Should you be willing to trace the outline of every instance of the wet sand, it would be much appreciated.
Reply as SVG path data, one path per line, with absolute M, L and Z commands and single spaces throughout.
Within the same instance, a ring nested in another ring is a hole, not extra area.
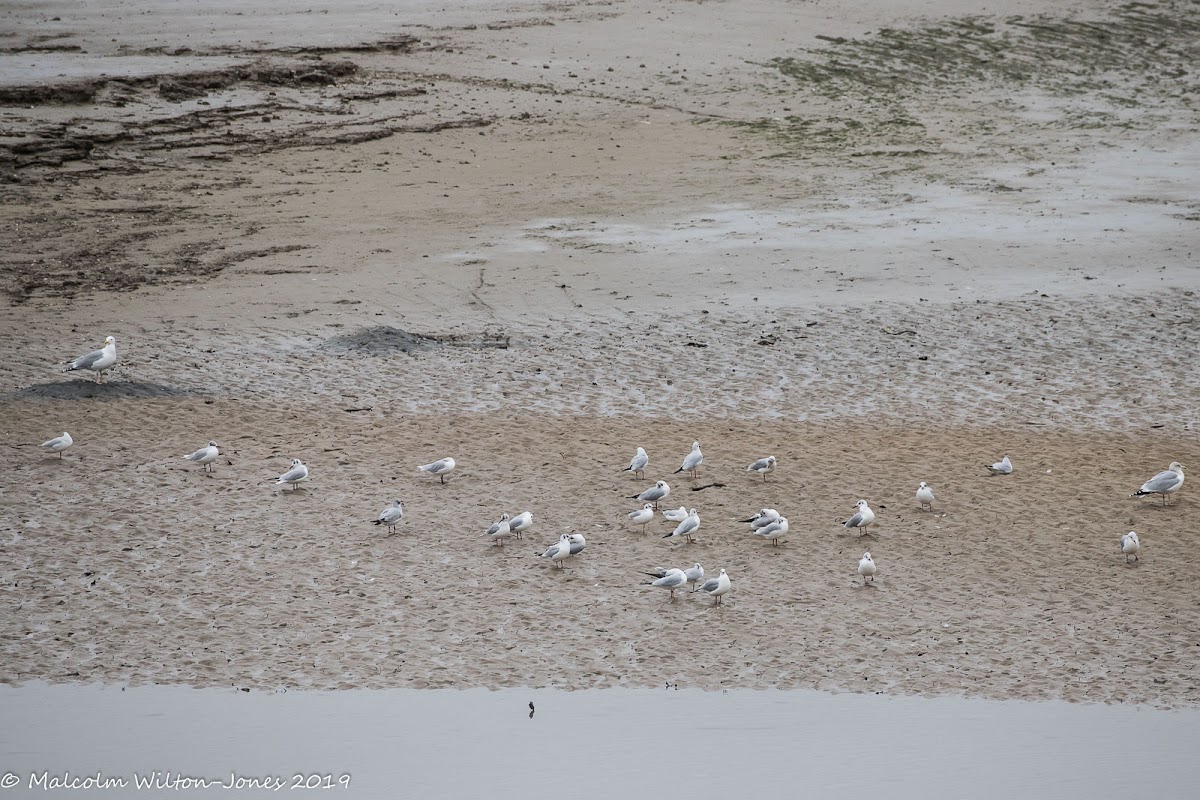
M 293 791 L 295 782 L 322 787 L 299 790 L 359 798 L 389 798 L 399 791 L 421 795 L 517 798 L 567 791 L 574 797 L 608 797 L 672 783 L 700 791 L 786 793 L 803 790 L 824 795 L 875 787 L 897 798 L 1005 798 L 1020 795 L 1084 798 L 1152 792 L 1161 798 L 1191 798 L 1200 788 L 1200 772 L 1193 757 L 1197 712 L 1124 707 L 788 692 L 653 690 L 593 691 L 524 690 L 291 692 L 282 694 L 166 687 L 112 688 L 30 685 L 17 690 L 0 687 L 8 718 L 31 732 L 4 766 L 22 782 L 7 795 L 18 798 L 46 795 L 28 782 L 71 776 L 128 780 L 156 780 L 171 787 L 157 793 L 186 797 L 210 796 L 224 785 L 281 778 L 283 790 L 240 788 L 238 796 L 257 798 Z M 80 789 L 70 795 L 84 798 L 117 797 L 121 789 Z M 130 722 L 119 744 L 110 734 L 114 718 Z M 210 789 L 187 789 L 180 777 L 215 781 Z M 1113 752 L 1122 753 L 1121 769 L 1112 768 Z
M 15 234 L 3 259 L 4 333 L 0 574 L 13 612 L 0 620 L 4 684 L 38 680 L 320 689 L 355 687 L 773 687 L 1195 706 L 1199 596 L 1187 568 L 1198 528 L 1188 487 L 1169 509 L 1127 495 L 1173 460 L 1197 465 L 1197 301 L 1194 113 L 1178 93 L 1196 45 L 1188 6 L 1014 3 L 864 10 L 837 3 L 637 3 L 412 10 L 392 27 L 358 4 L 316 29 L 288 9 L 286 26 L 256 14 L 197 33 L 187 18 L 156 29 L 54 5 L 19 12 L 0 59 L 27 65 L 0 83 L 2 223 Z M 678 549 L 624 523 L 635 492 L 673 471 L 694 438 L 705 446 L 701 491 L 672 478 L 675 502 L 700 509 L 700 541 Z M 645 588 L 640 570 L 693 561 L 729 570 L 736 588 L 723 609 Z M 111 334 L 122 360 L 107 386 L 61 375 L 59 364 Z M 771 549 L 733 522 L 769 505 L 790 517 L 791 541 Z M 528 509 L 538 521 L 527 540 L 493 548 L 476 536 L 502 512 Z M 570 528 L 587 534 L 589 548 L 560 575 L 532 555 Z M 837 526 L 860 496 L 873 502 L 880 524 L 862 541 Z M 390 538 L 368 523 L 395 496 L 409 503 L 408 524 Z M 178 458 L 212 438 L 225 452 L 211 478 Z M 445 487 L 417 477 L 414 466 L 450 454 L 462 464 Z M 271 485 L 294 456 L 312 466 L 312 480 L 293 495 Z M 853 568 L 866 548 L 881 566 L 877 586 L 861 589 Z M 1126 567 L 1116 541 L 1131 528 L 1143 536 L 1143 560 Z M 60 462 L 35 446 L 66 429 L 79 442 Z M 639 444 L 653 457 L 646 482 L 619 472 Z M 745 464 L 772 453 L 781 464 L 768 483 L 745 475 Z M 935 514 L 918 512 L 912 493 L 923 479 L 939 493 Z M 1018 471 L 988 479 L 982 465 L 1010 452 Z M 1097 19 L 1129 35 L 1096 38 Z

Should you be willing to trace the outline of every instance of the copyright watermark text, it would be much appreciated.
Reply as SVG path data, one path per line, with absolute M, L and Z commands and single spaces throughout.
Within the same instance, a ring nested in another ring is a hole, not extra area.
M 127 774 L 107 774 L 100 771 L 84 774 L 45 771 L 33 772 L 23 775 L 10 771 L 0 776 L 0 790 L 23 789 L 48 791 L 57 790 L 138 790 L 171 791 L 204 789 L 221 790 L 265 790 L 269 791 L 296 790 L 349 789 L 351 781 L 351 774 L 296 773 L 288 775 L 244 775 L 233 772 L 226 776 L 216 777 L 198 776 L 169 771 L 134 772 Z

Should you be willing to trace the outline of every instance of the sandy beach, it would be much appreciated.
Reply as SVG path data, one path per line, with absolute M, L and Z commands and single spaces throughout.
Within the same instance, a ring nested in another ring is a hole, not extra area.
M 0 273 L 6 358 L 0 360 L 0 579 L 8 612 L 0 618 L 0 682 L 158 683 L 251 688 L 634 687 L 785 688 L 1188 706 L 1200 705 L 1200 592 L 1192 575 L 1199 526 L 1190 482 L 1168 505 L 1128 496 L 1173 460 L 1198 469 L 1200 141 L 1194 96 L 1200 37 L 1194 3 L 907 2 L 881 8 L 821 1 L 404 4 L 210 6 L 187 17 L 135 0 L 105 12 L 52 1 L 1 12 L 0 62 L 0 223 L 10 234 Z M 698 507 L 703 527 L 694 545 L 669 543 L 661 516 L 644 532 L 626 521 L 637 493 L 661 478 L 674 487 L 666 507 Z M 641 572 L 697 561 L 735 584 L 722 607 L 687 591 L 672 603 Z M 121 362 L 102 385 L 60 363 L 98 346 L 115 335 Z M 768 506 L 790 518 L 791 538 L 775 549 L 737 522 Z M 534 530 L 500 548 L 478 536 L 503 512 L 533 511 Z M 587 535 L 588 548 L 560 571 L 533 555 L 570 530 Z M 180 458 L 212 438 L 223 451 L 212 475 Z M 862 497 L 879 519 L 863 537 L 840 528 Z M 293 457 L 309 465 L 312 479 L 293 492 L 273 485 Z M 370 523 L 394 497 L 408 504 L 395 536 Z M 695 439 L 706 455 L 697 480 L 673 473 Z M 443 486 L 415 467 L 446 455 L 460 463 Z M 879 564 L 877 583 L 864 589 L 854 567 L 865 549 Z M 1117 542 L 1130 529 L 1142 536 L 1141 560 L 1127 565 Z M 746 474 L 747 463 L 773 453 L 780 464 L 768 481 Z M 621 471 L 638 445 L 652 457 L 644 480 Z M 36 445 L 67 430 L 77 442 L 59 458 Z M 939 496 L 932 513 L 919 510 L 913 493 L 923 479 Z M 1008 453 L 1015 473 L 991 478 L 983 466 Z

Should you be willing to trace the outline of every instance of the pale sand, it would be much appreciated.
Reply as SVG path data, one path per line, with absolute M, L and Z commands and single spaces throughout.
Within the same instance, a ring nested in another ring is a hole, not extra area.
M 190 28 L 183 17 L 150 29 L 136 11 L 110 19 L 49 2 L 61 40 L 47 40 L 42 12 L 17 14 L 4 92 L 32 70 L 47 80 L 4 109 L 3 289 L 15 300 L 3 317 L 0 575 L 8 588 L 0 682 L 36 679 L 274 686 L 774 686 L 1196 705 L 1198 594 L 1188 569 L 1198 528 L 1188 485 L 1169 509 L 1127 495 L 1174 459 L 1200 470 L 1194 420 L 1200 400 L 1194 112 L 1179 94 L 1196 46 L 1189 6 L 1158 6 L 1156 62 L 1134 36 L 1097 44 L 1074 25 L 1125 13 L 1102 3 L 909 4 L 873 10 L 845 3 L 631 3 L 460 7 L 451 18 L 421 5 L 391 27 L 357 3 L 315 28 L 298 12 Z M 695 438 L 705 447 L 701 480 L 727 486 L 671 495 L 702 514 L 700 542 L 678 550 L 624 523 L 631 495 L 674 470 Z M 1045 47 L 1018 16 L 1054 12 L 1068 22 L 1056 60 L 1027 82 L 973 59 L 984 41 L 970 14 L 989 13 L 1019 61 Z M 914 86 L 865 70 L 846 86 L 790 78 L 768 62 L 790 56 L 878 65 L 879 29 L 916 31 L 902 49 Z M 729 570 L 736 588 L 723 609 L 640 586 L 642 569 L 694 561 Z M 122 358 L 107 387 L 63 376 L 56 363 L 113 334 Z M 790 517 L 791 542 L 775 550 L 733 523 L 767 504 Z M 532 555 L 572 526 L 588 535 L 589 549 L 560 575 Z M 492 549 L 477 535 L 505 509 L 537 517 L 527 540 Z M 862 542 L 837 526 L 863 496 L 880 521 Z M 397 495 L 408 502 L 407 524 L 391 539 L 368 523 Z M 211 478 L 178 458 L 212 438 L 225 454 Z M 314 472 L 294 497 L 271 485 L 294 456 Z M 461 463 L 445 487 L 416 475 L 415 466 L 449 454 Z M 320 63 L 333 74 L 345 59 L 357 69 L 331 85 L 282 80 Z M 180 78 L 200 60 L 223 69 L 269 62 L 270 81 L 227 72 Z M 66 429 L 78 442 L 59 463 L 35 446 Z M 1130 528 L 1143 537 L 1142 562 L 1126 567 L 1116 542 Z M 861 590 L 854 565 L 867 548 L 879 564 L 878 586 Z M 639 444 L 652 455 L 646 482 L 619 472 Z M 771 453 L 781 462 L 768 483 L 744 474 L 745 464 Z M 936 514 L 919 513 L 912 493 L 921 479 L 937 490 Z M 983 466 L 1009 452 L 1017 468 L 1011 478 L 985 478 Z M 151 82 L 86 84 L 102 70 Z M 154 50 L 188 44 L 186 64 Z M 958 26 L 948 42 L 928 14 Z M 1092 82 L 1093 61 L 1120 79 Z M 923 61 L 933 39 L 946 62 Z M 85 54 L 32 50 L 79 44 Z

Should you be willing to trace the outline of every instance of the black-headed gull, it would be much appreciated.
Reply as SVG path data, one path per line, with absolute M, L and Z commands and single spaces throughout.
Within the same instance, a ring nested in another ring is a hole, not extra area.
M 529 529 L 533 523 L 533 516 L 531 511 L 525 511 L 513 517 L 509 521 L 509 527 L 511 532 L 519 539 L 523 539 L 523 532 Z
M 751 524 L 752 529 L 757 530 L 768 525 L 779 518 L 780 514 L 776 509 L 764 508 L 752 517 L 738 521 Z
M 709 579 L 699 587 L 701 591 L 715 598 L 714 606 L 721 603 L 724 595 L 730 591 L 731 587 L 731 582 L 727 574 L 726 570 L 722 567 L 718 577 Z
M 670 590 L 670 599 L 673 600 L 675 596 L 675 590 L 679 588 L 687 583 L 687 579 L 683 570 L 676 568 L 672 568 L 667 570 L 659 577 L 647 584 L 651 586 Z M 645 574 L 652 575 L 652 573 L 646 573 Z
M 577 532 L 569 534 L 570 550 L 570 555 L 573 556 L 577 555 L 583 551 L 586 547 L 586 539 L 583 534 Z
M 703 463 L 703 456 L 698 441 L 693 441 L 691 452 L 684 458 L 680 468 L 675 471 L 675 474 L 686 471 L 691 473 L 692 478 L 696 478 L 698 467 Z
M 789 527 L 788 521 L 786 517 L 780 516 L 769 524 L 753 531 L 758 535 L 772 542 L 772 546 L 778 546 L 780 541 L 786 541 Z
M 293 491 L 297 488 L 297 484 L 308 479 L 309 475 L 309 469 L 298 459 L 292 459 L 290 469 L 277 478 L 276 485 L 289 484 L 293 487 Z
M 1001 461 L 985 466 L 992 475 L 1007 475 L 1012 473 L 1013 467 L 1008 455 L 1006 454 Z
M 931 487 L 928 486 L 926 482 L 921 481 L 915 495 L 918 503 L 923 511 L 927 505 L 929 511 L 932 512 L 932 505 L 935 499 L 934 493 Z
M 572 555 L 571 550 L 571 535 L 565 533 L 560 535 L 559 541 L 547 548 L 539 557 L 549 559 L 560 568 L 565 568 L 564 560 Z
M 1152 494 L 1160 494 L 1163 499 L 1163 506 L 1167 505 L 1168 495 L 1179 491 L 1184 482 L 1184 469 L 1180 462 L 1171 462 L 1167 470 L 1159 473 L 1143 484 L 1140 490 L 1130 496 L 1142 496 Z
M 644 533 L 646 525 L 654 519 L 654 506 L 650 503 L 645 503 L 641 509 L 627 513 L 628 518 L 634 523 L 642 526 Z
M 191 461 L 203 465 L 206 472 L 209 472 L 209 467 L 219 456 L 219 450 L 216 441 L 209 441 L 206 447 L 201 448 L 190 454 L 182 456 L 182 459 Z
M 669 509 L 663 510 L 662 514 L 665 520 L 671 522 L 678 523 L 685 519 L 688 515 L 688 510 L 686 506 L 681 506 L 677 509 L 673 510 Z
M 445 484 L 445 475 L 455 469 L 456 463 L 454 459 L 448 457 L 423 465 L 418 466 L 418 470 L 439 476 L 441 483 Z
M 671 533 L 666 534 L 663 538 L 685 538 L 690 545 L 692 538 L 698 531 L 700 524 L 700 518 L 696 508 L 691 508 L 688 515 Z
M 772 455 L 765 458 L 759 459 L 747 467 L 747 471 L 757 474 L 761 474 L 765 482 L 768 474 L 774 471 L 776 467 L 777 461 L 776 457 Z
M 621 471 L 630 471 L 634 473 L 635 478 L 640 476 L 644 478 L 644 471 L 648 463 L 648 456 L 642 447 L 638 447 L 635 455 L 631 460 L 630 464 Z
M 116 339 L 110 335 L 105 338 L 104 343 L 101 349 L 92 351 L 69 362 L 64 372 L 79 370 L 89 370 L 96 373 L 96 383 L 103 383 L 103 373 L 113 367 L 117 361 Z
M 498 521 L 492 524 L 482 535 L 488 536 L 494 542 L 498 542 L 500 546 L 503 546 L 504 540 L 512 534 L 510 522 L 510 515 L 507 513 L 503 513 Z
M 385 525 L 389 528 L 389 533 L 394 533 L 398 524 L 402 521 L 404 513 L 404 508 L 405 504 L 399 499 L 395 499 L 392 504 L 380 512 L 373 524 L 378 525 Z
M 873 584 L 877 568 L 873 560 L 869 551 L 864 553 L 858 564 L 858 574 L 864 578 L 864 586 L 869 578 Z
M 865 498 L 856 502 L 857 512 L 849 519 L 842 523 L 846 529 L 864 529 L 872 524 L 875 520 L 875 514 L 870 508 Z
M 1138 555 L 1141 547 L 1139 538 L 1135 531 L 1131 531 L 1120 538 L 1121 551 L 1125 556 L 1127 564 L 1131 554 L 1135 561 L 1140 560 Z
M 660 480 L 653 486 L 645 490 L 640 494 L 632 497 L 632 499 L 653 503 L 654 509 L 657 510 L 659 502 L 669 496 L 671 489 L 668 483 Z
M 68 432 L 64 431 L 61 436 L 43 442 L 40 446 L 49 450 L 49 451 L 58 453 L 60 460 L 62 457 L 62 452 L 74 445 L 74 441 Z

